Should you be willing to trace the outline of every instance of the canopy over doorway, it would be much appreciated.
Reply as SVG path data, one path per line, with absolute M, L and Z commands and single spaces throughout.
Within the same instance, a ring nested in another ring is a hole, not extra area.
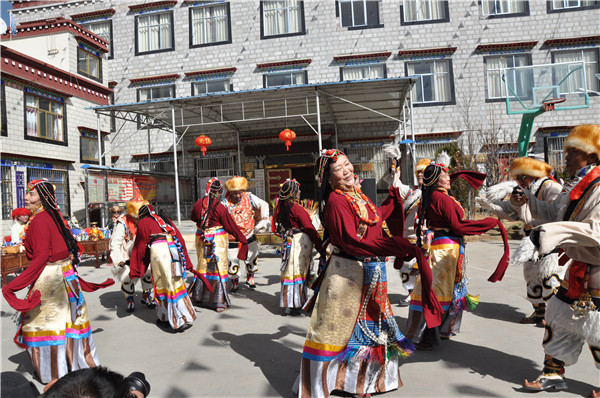
M 210 94 L 190 97 L 182 97 L 96 107 L 91 108 L 98 114 L 133 122 L 140 121 L 146 125 L 172 134 L 175 169 L 175 181 L 178 182 L 177 157 L 177 145 L 186 135 L 192 140 L 201 135 L 235 134 L 237 138 L 238 162 L 241 162 L 239 138 L 267 136 L 273 129 L 274 121 L 279 120 L 281 125 L 293 129 L 309 127 L 317 138 L 321 150 L 323 128 L 336 132 L 335 138 L 336 147 L 338 126 L 349 124 L 363 124 L 387 121 L 398 122 L 396 143 L 410 135 L 414 138 L 410 92 L 418 77 L 402 77 L 371 80 L 322 83 Z M 179 187 L 176 183 L 176 195 L 179 202 Z M 180 218 L 178 207 L 178 223 Z

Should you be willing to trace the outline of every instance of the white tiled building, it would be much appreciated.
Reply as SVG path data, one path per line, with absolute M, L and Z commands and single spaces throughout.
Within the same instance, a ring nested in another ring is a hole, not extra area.
M 2 108 L 1 159 L 2 191 L 2 230 L 4 236 L 9 229 L 12 209 L 24 206 L 24 194 L 27 181 L 46 177 L 55 186 L 57 199 L 64 215 L 69 217 L 74 215 L 83 221 L 86 207 L 81 165 L 87 163 L 98 163 L 98 128 L 108 149 L 109 119 L 103 116 L 98 118 L 95 112 L 86 108 L 108 104 L 111 92 L 102 82 L 102 73 L 99 65 L 102 54 L 108 51 L 107 44 L 102 38 L 82 29 L 74 23 L 52 24 L 43 21 L 29 24 L 29 31 L 12 38 L 3 34 L 0 61 Z M 42 40 L 47 46 L 39 45 Z
M 536 118 L 532 140 L 536 142 L 533 151 L 543 156 L 546 142 L 549 149 L 560 148 L 560 140 L 574 124 L 599 123 L 600 105 L 598 72 L 600 45 L 600 0 L 553 1 L 524 0 L 442 0 L 230 1 L 114 1 L 83 1 L 13 1 L 16 23 L 58 17 L 75 21 L 110 41 L 110 53 L 103 63 L 104 78 L 114 90 L 114 104 L 132 103 L 168 97 L 178 98 L 228 91 L 240 92 L 271 87 L 368 79 L 421 76 L 412 91 L 413 127 L 417 137 L 417 155 L 426 156 L 440 146 L 461 136 L 468 141 L 476 140 L 481 131 L 495 131 L 504 141 L 515 142 L 521 121 L 520 115 L 507 115 L 504 99 L 507 95 L 501 82 L 502 69 L 508 67 L 580 60 L 585 63 L 586 87 L 590 94 L 590 108 L 544 113 Z M 179 146 L 181 169 L 185 175 L 207 176 L 245 173 L 252 178 L 254 168 L 264 166 L 267 174 L 275 170 L 289 170 L 289 174 L 310 185 L 311 150 L 287 155 L 276 135 L 287 125 L 277 120 L 272 128 L 242 131 L 241 159 L 237 159 L 237 140 L 234 134 L 214 134 L 207 158 L 202 158 L 193 141 L 200 133 L 185 135 Z M 113 127 L 119 133 L 110 135 L 111 149 L 106 158 L 108 165 L 129 168 L 148 167 L 146 154 L 150 152 L 154 170 L 172 170 L 172 137 L 158 130 L 137 130 L 137 123 L 117 120 Z M 332 144 L 331 134 L 335 131 L 339 146 L 347 150 L 354 162 L 365 163 L 360 175 L 375 178 L 379 184 L 387 166 L 379 150 L 400 129 L 397 122 L 379 122 L 355 125 L 324 126 L 326 144 Z M 296 141 L 314 140 L 309 127 L 300 120 L 292 126 L 297 134 L 307 136 Z M 210 136 L 210 128 L 202 132 Z

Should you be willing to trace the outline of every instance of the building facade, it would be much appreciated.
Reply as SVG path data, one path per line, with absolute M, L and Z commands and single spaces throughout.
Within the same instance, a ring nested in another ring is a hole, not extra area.
M 522 117 L 507 114 L 505 100 L 509 95 L 502 80 L 503 71 L 509 67 L 579 61 L 585 66 L 585 86 L 590 96 L 590 108 L 544 113 L 535 119 L 532 152 L 559 163 L 561 141 L 573 124 L 597 123 L 600 112 L 599 65 L 600 39 L 598 29 L 600 2 L 596 0 L 561 1 L 521 0 L 445 1 L 441 0 L 231 1 L 170 0 L 153 2 L 96 0 L 91 1 L 13 1 L 13 13 L 17 23 L 60 17 L 69 19 L 104 38 L 111 44 L 102 65 L 105 80 L 115 92 L 111 102 L 119 104 L 208 95 L 217 96 L 222 92 L 253 90 L 307 84 L 356 80 L 416 76 L 420 78 L 411 91 L 412 125 L 417 138 L 417 157 L 432 156 L 439 147 L 456 140 L 471 144 L 471 151 L 478 152 L 483 135 L 507 142 L 515 142 Z M 271 128 L 258 130 L 240 141 L 234 134 L 205 135 L 211 136 L 212 144 L 204 158 L 194 142 L 197 135 L 184 135 L 178 145 L 180 174 L 198 177 L 197 184 L 205 177 L 244 174 L 259 186 L 273 184 L 285 176 L 297 177 L 310 192 L 314 145 L 303 145 L 304 151 L 287 153 L 276 135 L 286 126 L 280 121 Z M 145 128 L 143 122 L 115 120 L 111 123 L 110 150 L 105 159 L 108 166 L 173 172 L 172 138 L 159 129 Z M 403 127 L 394 122 L 378 122 L 325 127 L 326 145 L 337 144 L 347 151 L 362 178 L 372 178 L 383 196 L 388 163 L 380 148 L 384 144 L 397 141 Z M 297 143 L 315 140 L 309 128 L 300 121 L 294 128 L 298 136 Z
M 87 163 L 99 163 L 99 144 L 104 149 L 108 148 L 109 120 L 105 117 L 98 118 L 94 111 L 85 108 L 108 104 L 112 91 L 103 84 L 101 66 L 102 55 L 108 51 L 107 44 L 103 39 L 65 20 L 58 23 L 43 21 L 34 22 L 27 25 L 29 30 L 13 38 L 3 35 L 0 60 L 2 108 L 1 164 L 2 186 L 2 220 L 9 220 L 13 208 L 24 206 L 24 193 L 28 181 L 45 178 L 53 183 L 61 212 L 67 217 L 85 218 L 85 189 L 80 166 Z M 3 221 L 2 233 L 6 234 L 10 227 L 10 222 Z M 38 45 L 41 39 L 48 47 Z M 98 137 L 99 128 L 101 137 L 99 142 Z

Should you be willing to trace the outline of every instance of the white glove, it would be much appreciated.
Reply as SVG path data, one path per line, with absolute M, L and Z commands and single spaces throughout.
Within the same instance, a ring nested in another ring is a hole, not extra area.
M 254 230 L 255 233 L 261 233 L 266 232 L 270 229 L 271 225 L 271 221 L 268 219 L 263 219 L 256 223 Z

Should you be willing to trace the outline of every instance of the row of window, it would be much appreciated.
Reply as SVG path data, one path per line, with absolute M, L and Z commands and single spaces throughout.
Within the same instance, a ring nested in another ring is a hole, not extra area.
M 63 103 L 47 98 L 35 95 L 24 93 L 25 133 L 24 138 L 28 140 L 64 145 L 68 145 L 66 121 L 66 108 Z M 80 161 L 83 163 L 98 163 L 99 155 L 98 146 L 97 133 L 93 132 L 89 132 L 81 135 L 80 140 Z M 8 136 L 7 115 L 6 111 L 5 90 L 5 85 L 0 85 L 2 99 L 1 106 L 1 121 L 2 127 L 1 136 Z
M 411 61 L 405 62 L 405 76 L 419 76 L 420 78 L 413 89 L 412 98 L 414 104 L 434 104 L 438 105 L 455 103 L 452 64 L 451 59 L 431 59 L 433 60 Z M 509 96 L 525 97 L 527 91 L 533 84 L 529 75 L 511 75 L 513 80 L 505 83 L 502 79 L 507 68 L 531 65 L 531 55 L 527 53 L 502 55 L 485 56 L 487 96 L 488 101 L 502 100 Z M 552 52 L 552 63 L 583 63 L 584 69 L 585 83 L 571 81 L 576 77 L 570 77 L 560 85 L 558 94 L 572 93 L 581 87 L 593 92 L 599 91 L 599 81 L 595 76 L 599 71 L 599 49 L 590 49 L 564 50 Z M 382 63 L 340 67 L 340 77 L 342 81 L 386 78 L 386 65 Z M 263 74 L 264 88 L 296 85 L 307 83 L 307 70 L 287 70 L 279 72 L 271 72 Z M 195 95 L 233 91 L 232 78 L 220 78 L 192 82 L 190 94 Z M 175 84 L 169 84 L 152 87 L 146 87 L 137 89 L 137 101 L 146 101 L 164 98 L 175 98 Z M 517 93 L 507 93 L 507 84 Z M 556 81 L 562 81 L 562 76 L 555 76 Z
M 193 47 L 231 43 L 231 22 L 230 3 L 221 1 L 208 1 L 189 9 L 189 46 Z M 305 34 L 304 5 L 302 0 L 269 0 L 260 2 L 261 12 L 261 39 Z M 174 29 L 173 10 L 163 12 L 153 12 L 135 16 L 135 51 L 136 55 L 174 50 Z M 380 0 L 337 0 L 336 13 L 342 27 L 353 29 L 380 27 Z M 403 0 L 400 6 L 401 25 L 425 23 L 449 22 L 449 0 Z M 492 17 L 529 15 L 529 0 L 480 0 L 482 16 Z M 552 0 L 547 2 L 549 12 L 580 10 L 600 7 L 600 0 Z M 110 20 L 80 24 L 85 28 L 112 43 L 112 26 Z M 109 58 L 114 54 L 110 47 Z
M 68 185 L 68 174 L 67 170 L 48 169 L 32 167 L 27 167 L 27 181 L 37 180 L 45 178 L 55 187 L 55 195 L 62 214 L 70 214 L 69 188 Z M 13 194 L 12 190 L 13 184 L 11 166 L 3 166 L 0 167 L 1 182 L 0 187 L 0 194 L 2 198 L 2 202 L 1 211 L 3 220 L 10 220 L 12 211 L 15 206 L 13 204 Z

